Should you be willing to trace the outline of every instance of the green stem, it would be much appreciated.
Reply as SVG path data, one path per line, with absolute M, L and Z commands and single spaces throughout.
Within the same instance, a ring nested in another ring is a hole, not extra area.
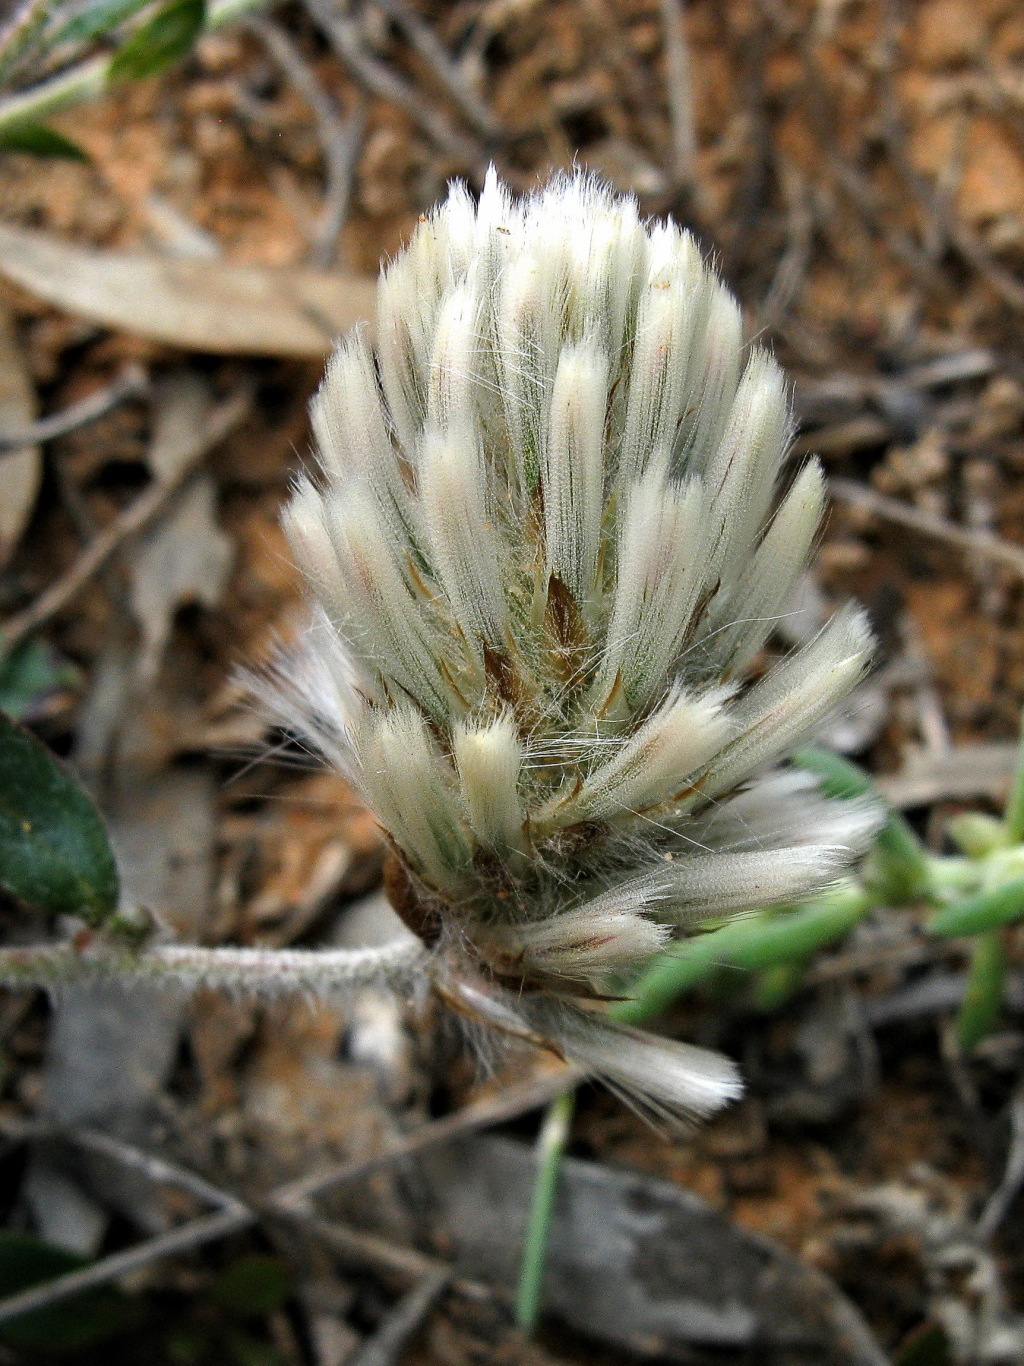
M 1024 724 L 1022 728 L 1016 771 L 1005 813 L 1005 822 L 1010 844 L 1024 843 Z
M 105 93 L 111 85 L 110 73 L 115 54 L 102 54 L 88 59 L 28 89 L 0 102 L 0 132 L 27 123 L 35 123 L 65 108 Z M 209 9 L 203 32 L 211 32 L 234 22 L 253 10 L 265 7 L 271 0 L 217 0 Z
M 538 1166 L 524 1244 L 515 1308 L 515 1317 L 518 1327 L 528 1335 L 532 1334 L 538 1318 L 557 1180 L 575 1108 L 575 1091 L 571 1089 L 558 1096 L 547 1109 L 537 1143 Z
M 1001 932 L 994 930 L 977 936 L 974 941 L 967 985 L 956 1019 L 956 1036 L 959 1047 L 965 1053 L 971 1052 L 987 1035 L 998 1018 L 1004 997 L 1007 971 L 1005 949 Z

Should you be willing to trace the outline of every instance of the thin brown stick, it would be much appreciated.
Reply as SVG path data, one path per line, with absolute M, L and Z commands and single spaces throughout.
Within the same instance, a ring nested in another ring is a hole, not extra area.
M 264 1201 L 268 1207 L 282 1210 L 298 1206 L 338 1185 L 359 1179 L 425 1149 L 463 1134 L 504 1122 L 545 1104 L 580 1079 L 579 1073 L 571 1067 L 562 1067 L 555 1072 L 504 1092 L 492 1100 L 484 1100 L 444 1118 L 430 1122 L 413 1131 L 395 1145 L 371 1157 L 359 1159 L 301 1178 L 277 1189 Z
M 344 1182 L 351 1181 L 442 1142 L 519 1116 L 541 1106 L 579 1078 L 574 1069 L 566 1066 L 538 1080 L 532 1079 L 493 1098 L 477 1102 L 450 1116 L 423 1124 L 394 1146 L 373 1157 L 344 1164 L 324 1172 L 283 1185 L 257 1203 L 245 1203 L 223 1192 L 225 1207 L 119 1253 L 109 1255 L 93 1265 L 61 1276 L 0 1301 L 0 1323 L 57 1303 L 174 1254 L 190 1251 L 255 1225 L 263 1216 L 305 1221 L 314 1218 L 304 1206 L 314 1196 Z
M 273 58 L 312 110 L 317 124 L 325 166 L 324 205 L 313 228 L 310 258 L 314 265 L 328 267 L 335 259 L 338 239 L 347 218 L 355 172 L 366 124 L 366 98 L 359 94 L 348 118 L 343 118 L 335 103 L 286 31 L 275 22 L 257 16 L 248 20 L 246 26 L 260 38 Z
M 447 1268 L 438 1268 L 425 1276 L 387 1313 L 379 1325 L 350 1359 L 351 1366 L 395 1366 L 406 1344 L 420 1326 L 433 1306 L 450 1284 L 453 1272 Z
M 976 1227 L 977 1236 L 986 1243 L 992 1239 L 1008 1213 L 1024 1182 L 1024 1084 L 1018 1083 L 1010 1102 L 1009 1113 L 1011 1136 L 1003 1177 L 985 1205 Z
M 111 1134 L 96 1129 L 75 1130 L 66 1136 L 74 1145 L 96 1154 L 107 1157 L 142 1174 L 154 1185 L 175 1187 L 186 1191 L 215 1208 L 242 1210 L 246 1207 L 243 1202 L 198 1174 L 168 1161 L 161 1156 L 144 1151 Z
M 357 82 L 370 93 L 398 106 L 445 152 L 463 165 L 476 166 L 483 158 L 482 149 L 455 128 L 443 112 L 424 102 L 411 84 L 365 50 L 357 25 L 330 0 L 306 0 L 307 8 L 337 54 Z
M 466 80 L 462 72 L 431 28 L 402 0 L 376 0 L 376 5 L 388 15 L 402 32 L 414 49 L 442 84 L 471 127 L 488 142 L 497 142 L 502 136 L 502 128 L 493 113 Z
M 227 1237 L 252 1225 L 256 1220 L 256 1214 L 245 1207 L 237 1208 L 232 1206 L 191 1221 L 175 1229 L 147 1240 L 139 1245 L 108 1256 L 90 1266 L 71 1272 L 0 1301 L 0 1324 L 63 1301 L 145 1267 L 168 1256 L 192 1251 L 212 1241 Z
M 215 408 L 196 440 L 195 449 L 170 479 L 153 484 L 90 543 L 66 573 L 23 610 L 12 617 L 0 628 L 0 661 L 26 638 L 67 607 L 96 573 L 104 567 L 124 544 L 139 534 L 158 517 L 178 490 L 198 468 L 210 449 L 238 424 L 248 409 L 252 398 L 251 386 L 245 384 Z
M 661 13 L 666 72 L 666 80 L 672 139 L 672 178 L 679 188 L 692 188 L 695 179 L 696 137 L 690 59 L 682 0 L 661 0 Z
M 808 200 L 808 190 L 798 169 L 780 158 L 780 176 L 787 203 L 787 243 L 758 314 L 759 329 L 770 330 L 782 319 L 799 290 L 806 276 L 810 262 L 814 223 Z
M 829 493 L 834 498 L 862 508 L 885 519 L 985 557 L 1010 569 L 1024 579 L 1024 551 L 988 531 L 960 527 L 940 517 L 873 490 L 853 480 L 841 477 L 831 477 L 828 482 Z
M 335 1220 L 324 1219 L 306 1209 L 289 1210 L 285 1217 L 290 1225 L 311 1235 L 333 1252 L 346 1269 L 372 1273 L 403 1285 L 412 1285 L 436 1271 L 451 1271 L 444 1262 L 417 1249 L 398 1245 L 377 1235 L 354 1229 Z
M 1006 304 L 1016 311 L 1024 311 L 1024 285 L 994 258 L 980 237 L 956 214 L 954 206 L 915 165 L 908 150 L 909 136 L 902 113 L 895 82 L 895 74 L 899 58 L 898 7 L 896 0 L 889 0 L 882 6 L 883 34 L 876 70 L 880 86 L 883 137 L 893 163 L 899 175 L 916 200 L 935 246 L 935 255 L 948 242 Z
M 67 434 L 101 418 L 124 402 L 136 398 L 145 397 L 149 391 L 149 378 L 139 366 L 131 365 L 113 382 L 58 412 L 36 421 L 17 431 L 0 433 L 0 457 L 15 453 L 27 446 L 37 445 Z

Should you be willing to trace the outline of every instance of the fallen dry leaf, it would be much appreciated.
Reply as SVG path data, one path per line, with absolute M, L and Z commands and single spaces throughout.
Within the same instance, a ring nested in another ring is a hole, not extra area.
M 4 455 L 0 454 L 0 567 L 7 562 L 23 532 L 34 507 L 42 472 L 41 452 L 36 445 Z M 6 310 L 0 309 L 0 431 L 20 431 L 36 417 L 35 393 L 19 348 L 12 320 Z
M 320 357 L 329 353 L 339 335 L 373 315 L 375 284 L 370 278 L 340 271 L 279 268 L 205 260 L 185 260 L 131 252 L 91 250 L 46 234 L 0 224 L 0 272 L 25 290 L 64 310 L 103 325 L 187 349 L 223 354 L 255 354 L 294 357 Z
M 136 678 L 147 683 L 155 679 L 178 607 L 193 601 L 211 609 L 219 603 L 234 560 L 234 544 L 217 523 L 217 488 L 211 476 L 203 473 L 179 493 L 164 517 L 140 537 L 127 554 L 131 580 L 129 594 L 132 610 L 143 636 L 136 666 Z M 148 461 L 154 477 L 164 481 L 175 478 L 184 464 L 191 459 L 213 407 L 213 397 L 203 379 L 188 372 L 168 378 L 158 396 L 154 430 Z

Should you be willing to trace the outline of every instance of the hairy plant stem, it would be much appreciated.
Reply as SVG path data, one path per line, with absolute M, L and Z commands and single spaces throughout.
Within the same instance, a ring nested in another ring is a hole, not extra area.
M 273 995 L 298 992 L 326 995 L 349 987 L 375 983 L 400 985 L 423 968 L 427 951 L 415 940 L 375 949 L 339 950 L 272 949 L 176 945 L 148 947 L 137 952 L 112 942 L 93 941 L 84 946 L 72 943 L 0 948 L 0 986 L 11 989 L 42 987 L 53 991 L 74 981 L 99 980 L 128 982 L 148 981 L 186 992 L 211 987 Z

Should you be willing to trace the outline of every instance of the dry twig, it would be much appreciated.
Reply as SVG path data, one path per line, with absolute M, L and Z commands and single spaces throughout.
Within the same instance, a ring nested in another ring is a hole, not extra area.
M 787 243 L 759 312 L 758 321 L 759 329 L 770 330 L 782 319 L 803 283 L 810 263 L 814 222 L 810 208 L 808 191 L 802 176 L 794 165 L 785 162 L 780 165 L 782 185 L 787 202 Z
M 394 1366 L 402 1350 L 451 1281 L 452 1271 L 442 1268 L 428 1274 L 399 1301 L 384 1318 L 375 1331 L 356 1352 L 351 1359 L 351 1366 Z
M 158 517 L 175 494 L 196 470 L 210 449 L 238 424 L 248 409 L 252 396 L 251 386 L 244 384 L 214 410 L 202 431 L 197 434 L 195 448 L 190 458 L 183 461 L 173 478 L 153 484 L 90 543 L 66 573 L 23 610 L 7 620 L 0 629 L 0 659 L 7 656 L 18 644 L 69 605 L 94 575 L 105 566 L 124 544 L 140 533 Z
M 661 0 L 661 11 L 665 56 L 667 92 L 672 136 L 672 178 L 679 188 L 692 188 L 695 179 L 696 137 L 689 50 L 685 28 L 685 20 L 682 0 Z
M 495 142 L 501 139 L 502 129 L 493 113 L 466 80 L 463 74 L 434 32 L 403 0 L 376 0 L 376 4 L 399 28 L 419 55 L 442 84 L 471 127 L 488 142 Z
M 1024 551 L 988 531 L 958 527 L 941 517 L 877 492 L 856 481 L 841 477 L 831 477 L 827 484 L 832 497 L 865 509 L 885 519 L 983 556 L 1010 569 L 1024 579 Z
M 1005 1218 L 1024 1183 L 1024 1084 L 1018 1084 L 1011 1099 L 1009 1113 L 1011 1133 L 1010 1144 L 1002 1180 L 987 1202 L 976 1226 L 977 1235 L 984 1242 L 990 1241 Z
M 482 1100 L 450 1116 L 423 1124 L 394 1146 L 370 1158 L 352 1161 L 279 1187 L 258 1202 L 245 1203 L 224 1192 L 216 1191 L 223 1207 L 122 1252 L 109 1255 L 93 1265 L 61 1276 L 0 1301 L 0 1323 L 54 1304 L 174 1254 L 190 1251 L 253 1226 L 264 1216 L 311 1222 L 312 1231 L 326 1227 L 307 1212 L 308 1200 L 342 1183 L 350 1182 L 436 1144 L 520 1116 L 546 1103 L 562 1090 L 579 1079 L 574 1070 L 567 1067 L 512 1088 L 494 1098 Z M 180 1169 L 163 1167 L 175 1173 L 175 1181 L 180 1181 Z M 409 1250 L 416 1259 L 423 1255 Z
M 330 0 L 306 0 L 308 9 L 338 56 L 349 70 L 355 80 L 369 92 L 403 109 L 412 119 L 444 152 L 463 165 L 477 167 L 484 158 L 481 148 L 457 129 L 443 112 L 424 102 L 412 84 L 367 52 L 356 24 L 350 16 L 344 13 Z
M 362 95 L 357 99 L 348 119 L 342 117 L 335 103 L 286 31 L 275 22 L 259 17 L 248 20 L 247 27 L 259 37 L 275 60 L 312 110 L 317 124 L 326 171 L 323 208 L 313 228 L 310 258 L 314 266 L 327 267 L 334 261 L 339 237 L 347 218 L 355 173 L 366 124 L 366 103 Z
M 26 447 L 42 443 L 67 434 L 101 418 L 124 402 L 146 396 L 149 391 L 149 378 L 140 367 L 132 365 L 126 368 L 123 374 L 106 386 L 58 412 L 36 421 L 19 431 L 0 433 L 0 457 L 18 452 Z

